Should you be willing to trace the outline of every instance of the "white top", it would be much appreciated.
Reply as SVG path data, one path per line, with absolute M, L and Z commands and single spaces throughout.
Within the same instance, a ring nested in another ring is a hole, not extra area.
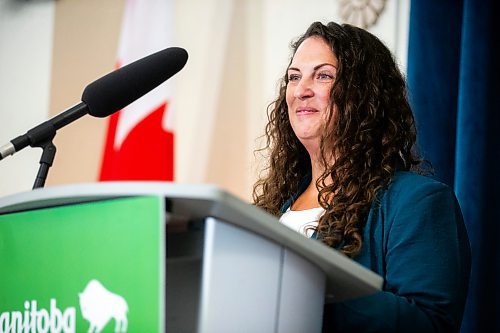
M 309 209 L 294 211 L 289 209 L 280 217 L 279 221 L 283 224 L 292 229 L 306 236 L 306 237 L 310 237 L 313 235 L 314 231 L 318 224 L 319 219 L 323 214 L 325 210 L 321 207 Z

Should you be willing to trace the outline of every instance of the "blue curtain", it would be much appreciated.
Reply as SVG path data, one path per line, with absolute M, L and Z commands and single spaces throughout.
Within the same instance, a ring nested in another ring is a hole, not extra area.
M 411 2 L 408 65 L 408 80 L 411 102 L 416 116 L 420 149 L 423 156 L 433 164 L 436 178 L 454 188 L 463 212 L 470 240 L 472 252 L 472 270 L 468 297 L 461 332 L 500 332 L 500 129 L 500 29 L 499 2 L 492 0 L 439 0 L 416 0 Z

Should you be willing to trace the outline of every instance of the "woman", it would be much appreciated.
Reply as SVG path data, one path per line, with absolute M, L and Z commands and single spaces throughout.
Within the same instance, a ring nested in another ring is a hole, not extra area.
M 376 37 L 361 29 L 348 25 L 315 22 L 293 46 L 293 57 L 282 81 L 278 99 L 269 107 L 269 121 L 266 127 L 267 147 L 270 153 L 266 175 L 254 185 L 254 200 L 256 205 L 281 218 L 281 222 L 338 250 L 384 278 L 383 291 L 367 297 L 326 306 L 324 310 L 324 331 L 345 332 L 457 332 L 460 328 L 470 272 L 470 248 L 460 209 L 452 190 L 443 184 L 418 174 L 422 162 L 415 150 L 416 134 L 414 118 L 408 102 L 405 81 L 388 49 Z

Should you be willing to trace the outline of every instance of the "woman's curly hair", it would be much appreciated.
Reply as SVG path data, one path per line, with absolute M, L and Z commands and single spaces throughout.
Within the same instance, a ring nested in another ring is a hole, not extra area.
M 325 171 L 315 183 L 319 191 L 318 202 L 325 210 L 316 229 L 319 239 L 329 246 L 339 249 L 352 258 L 360 252 L 362 245 L 362 232 L 371 204 L 375 200 L 378 190 L 388 185 L 397 170 L 417 170 L 422 161 L 414 149 L 416 138 L 415 121 L 408 100 L 405 80 L 398 68 L 391 53 L 379 39 L 366 31 L 347 24 L 341 25 L 331 22 L 326 25 L 316 21 L 292 46 L 293 56 L 299 46 L 305 39 L 314 36 L 324 39 L 331 48 L 338 60 L 338 71 L 330 96 L 330 110 L 336 110 L 327 117 L 320 143 L 321 161 Z M 286 73 L 280 82 L 279 97 L 268 107 L 268 123 L 265 129 L 266 145 L 263 149 L 269 153 L 269 160 L 264 174 L 254 185 L 253 198 L 256 205 L 277 216 L 281 215 L 280 207 L 297 192 L 300 184 L 311 171 L 311 163 L 308 153 L 291 129 L 286 101 L 286 90 L 288 79 Z M 328 156 L 336 156 L 332 166 L 329 162 Z

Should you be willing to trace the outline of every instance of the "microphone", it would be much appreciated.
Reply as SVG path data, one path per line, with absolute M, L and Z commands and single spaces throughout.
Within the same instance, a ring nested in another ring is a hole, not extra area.
M 15 138 L 8 143 L 0 147 L 0 160 L 19 151 L 27 146 L 36 147 L 43 143 L 51 141 L 54 137 L 57 130 L 87 114 L 96 117 L 106 117 L 123 108 L 155 88 L 181 70 L 187 62 L 188 54 L 183 48 L 171 47 L 147 56 L 114 71 L 100 78 L 86 86 L 81 97 L 81 102 L 39 125 L 33 128 L 24 134 Z

